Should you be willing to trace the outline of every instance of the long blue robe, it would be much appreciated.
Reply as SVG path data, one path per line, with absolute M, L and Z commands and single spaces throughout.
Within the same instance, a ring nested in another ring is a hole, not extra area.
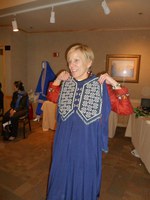
M 38 104 L 36 110 L 36 115 L 41 115 L 42 113 L 41 107 L 43 102 L 47 100 L 46 96 L 49 83 L 50 82 L 52 82 L 56 77 L 56 76 L 52 70 L 48 62 L 47 61 L 43 61 L 42 64 L 42 69 L 35 92 L 35 93 L 39 95 L 38 100 Z
M 59 99 L 58 106 L 57 127 L 54 141 L 52 162 L 49 179 L 47 196 L 47 200 L 96 200 L 98 197 L 100 192 L 101 174 L 102 151 L 108 151 L 108 119 L 110 111 L 110 100 L 107 91 L 106 84 L 100 85 L 97 80 L 96 76 L 93 75 L 84 81 L 77 81 L 72 78 L 72 79 L 63 83 Z

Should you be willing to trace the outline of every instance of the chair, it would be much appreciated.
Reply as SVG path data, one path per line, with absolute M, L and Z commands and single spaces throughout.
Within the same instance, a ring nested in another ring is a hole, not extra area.
M 0 121 L 1 127 L 1 131 L 3 131 L 2 121 L 3 119 L 3 108 L 0 108 Z
M 31 133 L 31 125 L 30 121 L 29 114 L 27 114 L 25 115 L 21 117 L 20 117 L 18 122 L 19 124 L 22 123 L 23 127 L 23 137 L 26 138 L 26 130 L 25 130 L 27 123 L 29 125 L 29 129 Z

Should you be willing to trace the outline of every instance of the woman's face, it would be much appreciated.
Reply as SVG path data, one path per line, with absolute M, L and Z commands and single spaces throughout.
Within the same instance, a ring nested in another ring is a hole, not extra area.
M 14 91 L 18 91 L 18 89 L 14 83 Z
M 90 67 L 92 63 L 93 62 L 89 60 L 85 58 L 85 57 L 81 51 L 80 50 L 76 50 L 74 51 L 69 53 L 68 56 L 68 63 L 71 74 L 76 80 L 80 81 L 86 79 L 88 76 L 88 70 Z

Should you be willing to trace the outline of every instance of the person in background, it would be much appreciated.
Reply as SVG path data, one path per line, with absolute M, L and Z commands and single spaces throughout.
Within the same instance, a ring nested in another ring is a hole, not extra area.
M 43 102 L 47 100 L 46 95 L 47 95 L 47 91 L 49 82 L 54 80 L 56 77 L 49 64 L 47 61 L 43 61 L 42 64 L 42 70 L 40 76 L 35 92 L 36 96 L 37 94 L 38 96 L 37 104 L 38 103 L 36 110 L 36 116 L 34 120 L 32 121 L 38 121 L 39 123 L 41 115 L 43 111 L 42 111 L 41 107 L 42 107 Z
M 4 110 L 4 95 L 2 89 L 2 85 L 0 81 L 0 114 L 2 117 Z
M 94 59 L 94 54 L 91 48 L 83 44 L 75 44 L 68 49 L 66 56 L 70 72 L 64 71 L 59 74 L 51 86 L 51 96 L 53 97 L 61 85 L 61 90 L 59 95 L 53 101 L 58 101 L 57 124 L 53 148 L 52 163 L 49 177 L 47 195 L 47 200 L 97 200 L 100 194 L 101 173 L 102 163 L 102 152 L 108 152 L 108 120 L 110 111 L 112 110 L 120 114 L 128 115 L 134 113 L 129 98 L 128 89 L 124 88 L 106 73 L 98 77 L 91 73 L 91 69 Z
M 23 116 L 28 113 L 29 107 L 29 101 L 27 92 L 25 91 L 23 83 L 20 81 L 15 81 L 14 84 L 14 90 L 15 90 L 13 94 L 12 99 L 10 106 L 10 109 L 4 114 L 2 124 L 3 122 L 3 133 L 4 139 L 7 139 L 11 141 L 15 139 L 17 137 L 18 125 L 18 121 L 21 116 Z M 8 136 L 6 136 L 5 137 L 6 131 Z M 11 131 L 10 129 L 11 126 Z M 9 132 L 9 136 L 8 134 Z

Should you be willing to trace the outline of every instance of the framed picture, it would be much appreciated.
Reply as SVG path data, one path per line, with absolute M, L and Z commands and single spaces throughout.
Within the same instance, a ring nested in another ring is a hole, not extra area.
M 120 82 L 127 82 L 136 83 L 140 80 L 139 79 L 140 63 L 141 57 L 140 55 L 134 55 L 116 54 L 108 54 L 110 55 L 106 55 L 106 69 L 107 73 L 117 81 Z

